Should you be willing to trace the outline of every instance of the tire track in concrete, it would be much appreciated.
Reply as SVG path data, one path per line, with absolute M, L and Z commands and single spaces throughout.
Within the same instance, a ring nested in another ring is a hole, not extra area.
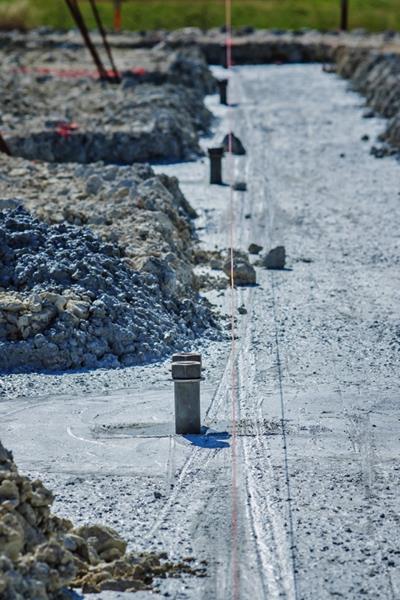
M 262 411 L 263 399 L 261 394 L 256 401 L 258 395 L 254 385 L 256 378 L 256 361 L 253 361 L 250 369 L 248 357 L 251 350 L 251 335 L 249 330 L 244 349 L 243 376 L 248 383 L 243 405 L 250 418 L 255 419 L 256 452 L 250 440 L 243 440 L 244 459 L 246 464 L 247 484 L 252 505 L 254 531 L 258 546 L 258 553 L 264 569 L 268 574 L 266 581 L 269 597 L 297 598 L 296 569 L 294 556 L 295 546 L 291 508 L 291 499 L 289 475 L 287 463 L 287 443 L 285 429 L 284 407 L 278 339 L 276 333 L 276 316 L 274 310 L 273 321 L 275 332 L 274 339 L 276 346 L 276 375 L 279 385 L 282 412 L 281 427 L 283 454 L 286 471 L 286 482 L 288 497 L 290 545 L 280 517 L 270 504 L 271 484 L 274 478 L 272 467 L 267 458 L 269 453 L 266 445 L 265 434 L 261 426 L 263 419 Z M 268 195 L 268 181 L 265 173 L 266 161 L 264 153 L 253 155 L 252 150 L 254 138 L 258 136 L 259 142 L 256 147 L 263 148 L 266 142 L 265 135 L 254 122 L 256 111 L 243 109 L 242 113 L 245 125 L 241 132 L 246 140 L 250 157 L 249 161 L 250 197 L 253 204 L 251 212 L 257 214 L 258 236 L 262 232 L 267 234 L 271 245 L 274 216 L 274 203 Z M 238 78 L 238 96 L 244 99 L 244 107 L 249 101 L 244 82 Z M 272 275 L 268 280 L 270 285 L 273 307 L 275 303 Z
M 247 417 L 253 424 L 254 437 L 241 437 L 247 496 L 249 500 L 250 510 L 249 518 L 252 526 L 258 559 L 261 573 L 266 574 L 262 579 L 264 597 L 275 598 L 294 598 L 293 578 L 286 541 L 286 535 L 280 515 L 273 508 L 271 498 L 272 485 L 274 478 L 272 467 L 267 457 L 269 455 L 266 438 L 267 434 L 264 427 L 262 411 L 263 398 L 255 384 L 256 379 L 257 363 L 256 357 L 252 351 L 252 328 L 248 328 L 246 337 L 243 341 L 239 369 L 240 376 L 247 384 L 241 392 L 241 413 Z

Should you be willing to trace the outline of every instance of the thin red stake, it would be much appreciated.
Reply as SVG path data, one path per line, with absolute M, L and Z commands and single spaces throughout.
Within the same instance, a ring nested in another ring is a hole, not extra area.
M 114 13 L 114 31 L 118 33 L 121 31 L 122 23 L 122 4 L 121 0 L 114 0 L 114 6 L 115 4 Z

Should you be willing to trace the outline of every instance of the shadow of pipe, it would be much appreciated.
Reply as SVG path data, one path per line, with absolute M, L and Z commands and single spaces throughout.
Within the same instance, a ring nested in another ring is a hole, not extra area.
M 227 432 L 219 432 L 212 430 L 207 427 L 202 427 L 202 432 L 199 434 L 187 434 L 182 436 L 187 440 L 193 445 L 198 447 L 212 449 L 217 449 L 228 448 L 230 445 L 227 440 L 230 438 L 230 434 Z

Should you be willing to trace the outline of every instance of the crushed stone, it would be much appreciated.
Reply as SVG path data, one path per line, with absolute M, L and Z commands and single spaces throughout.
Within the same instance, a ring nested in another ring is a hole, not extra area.
M 156 275 L 135 271 L 125 263 L 120 247 L 103 241 L 88 229 L 63 223 L 51 226 L 38 220 L 23 208 L 0 211 L 0 368 L 4 371 L 38 369 L 56 370 L 60 369 L 127 366 L 158 359 L 175 350 L 188 349 L 191 341 L 200 335 L 213 335 L 213 318 L 207 304 L 202 299 L 179 298 L 168 291 L 168 286 L 160 287 Z
M 231 152 L 235 155 L 245 155 L 246 151 L 242 143 L 238 137 L 234 133 L 230 133 L 225 135 L 221 144 L 225 152 Z
M 277 270 L 285 268 L 286 256 L 286 251 L 284 246 L 277 246 L 269 251 L 269 252 L 262 257 L 262 265 L 269 269 L 277 269 Z
M 366 97 L 367 103 L 373 109 L 364 114 L 364 118 L 371 118 L 377 115 L 381 115 L 388 119 L 386 130 L 379 138 L 383 143 L 381 147 L 373 147 L 371 151 L 378 158 L 393 154 L 393 149 L 398 151 L 400 147 L 400 85 L 399 81 L 400 67 L 400 54 L 397 47 L 395 52 L 386 52 L 373 50 L 352 48 L 341 48 L 336 54 L 337 68 L 340 75 L 351 80 L 352 86 Z

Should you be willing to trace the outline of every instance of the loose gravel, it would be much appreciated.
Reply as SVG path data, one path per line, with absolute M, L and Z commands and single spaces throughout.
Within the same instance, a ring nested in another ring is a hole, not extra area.
M 90 230 L 64 224 L 50 226 L 38 220 L 23 208 L 0 211 L 0 258 L 1 262 L 0 325 L 0 368 L 4 370 L 48 369 L 53 370 L 86 367 L 115 367 L 136 364 L 161 358 L 175 349 L 189 348 L 191 340 L 213 328 L 213 320 L 207 306 L 201 300 L 178 299 L 159 286 L 155 275 L 136 272 L 126 265 L 118 247 L 99 239 Z

